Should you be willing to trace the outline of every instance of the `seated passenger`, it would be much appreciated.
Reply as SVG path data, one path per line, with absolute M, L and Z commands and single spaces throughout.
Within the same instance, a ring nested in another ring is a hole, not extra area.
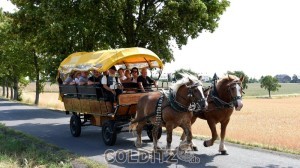
M 78 85 L 86 85 L 88 82 L 88 73 L 89 75 L 88 71 L 83 71 L 82 70 L 81 75 L 78 81 Z
M 118 70 L 119 78 L 122 84 L 123 83 L 127 80 L 127 78 L 124 73 L 124 69 L 123 68 L 119 68 Z
M 137 81 L 139 73 L 138 68 L 134 67 L 131 69 L 132 79 L 131 77 L 131 82 L 136 83 L 137 83 Z
M 96 70 L 93 70 L 93 75 L 92 76 L 88 78 L 88 83 L 86 84 L 91 85 L 99 85 L 101 82 L 102 76 L 100 72 Z
M 79 84 L 79 79 L 81 76 L 81 72 L 77 71 L 79 72 L 76 72 L 74 78 L 75 76 L 74 81 L 75 82 L 71 82 L 70 85 L 78 84 L 77 85 Z
M 151 90 L 151 86 L 153 83 L 156 88 L 157 86 L 157 82 L 149 77 L 147 75 L 147 68 L 143 68 L 141 72 L 141 74 L 138 78 L 137 80 L 139 88 L 141 91 L 142 92 L 146 92 L 148 89 L 148 91 Z
M 126 69 L 125 71 L 125 75 L 128 80 L 131 80 L 131 75 L 130 70 Z
M 75 72 L 71 72 L 64 82 L 62 83 L 65 85 L 69 85 L 73 82 L 74 84 L 75 80 L 74 82 L 75 78 L 75 76 L 76 70 Z
M 122 93 L 122 90 L 120 89 L 123 89 L 121 83 L 120 79 L 119 78 L 115 76 L 116 71 L 116 67 L 114 66 L 113 66 L 107 71 L 109 71 L 109 75 L 107 79 L 107 76 L 103 76 L 101 82 L 101 83 L 103 86 L 104 90 L 107 95 L 108 98 L 111 103 L 113 111 L 114 111 L 114 107 L 113 104 L 117 96 Z

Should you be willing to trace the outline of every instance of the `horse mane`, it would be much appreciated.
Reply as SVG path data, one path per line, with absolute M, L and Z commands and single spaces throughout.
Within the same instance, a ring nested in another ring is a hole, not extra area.
M 171 87 L 174 93 L 176 94 L 178 90 L 181 86 L 189 83 L 191 79 L 193 82 L 194 83 L 199 82 L 197 78 L 197 77 L 194 76 L 189 74 L 184 73 L 180 74 L 184 77 L 183 78 L 179 80 Z
M 218 83 L 217 86 L 218 87 L 219 87 L 225 83 L 226 83 L 236 80 L 240 80 L 237 76 L 233 75 L 228 75 L 230 74 L 226 75 L 220 79 L 219 79 L 217 83 Z

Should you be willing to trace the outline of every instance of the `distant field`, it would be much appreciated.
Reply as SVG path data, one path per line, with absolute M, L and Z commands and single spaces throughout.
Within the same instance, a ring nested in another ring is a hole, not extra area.
M 280 89 L 279 87 L 279 91 L 275 92 L 271 92 L 271 96 L 274 95 L 278 95 L 295 94 L 300 94 L 300 83 L 280 83 L 281 87 Z M 248 89 L 246 89 L 244 90 L 245 94 L 245 96 L 268 96 L 268 91 L 264 89 L 260 88 L 260 84 L 258 83 L 250 83 L 252 84 L 248 84 Z
M 275 92 L 271 92 L 271 95 L 279 95 L 296 94 L 300 94 L 300 83 L 281 83 L 281 88 L 279 88 L 279 91 Z M 267 90 L 260 88 L 260 84 L 258 83 L 251 83 L 249 84 L 248 85 L 248 89 L 246 89 L 244 90 L 245 94 L 244 96 L 249 97 L 261 97 L 268 96 L 268 94 Z M 58 92 L 58 86 L 57 84 L 53 84 L 47 83 L 44 90 L 46 92 Z M 26 92 L 34 92 L 35 90 L 35 85 L 34 83 L 30 83 L 24 90 Z M 203 85 L 208 86 L 210 85 L 210 83 L 206 83 Z M 167 85 L 166 81 L 164 84 L 164 87 L 168 86 Z M 2 91 L 1 89 L 0 93 Z

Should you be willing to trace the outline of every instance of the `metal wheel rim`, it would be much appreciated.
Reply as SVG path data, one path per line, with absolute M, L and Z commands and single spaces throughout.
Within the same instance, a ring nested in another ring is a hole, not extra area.
M 76 124 L 75 119 L 72 123 L 71 121 L 71 130 L 74 135 L 76 131 Z
M 111 131 L 109 127 L 105 127 L 104 133 L 104 137 L 105 141 L 110 141 L 112 135 Z

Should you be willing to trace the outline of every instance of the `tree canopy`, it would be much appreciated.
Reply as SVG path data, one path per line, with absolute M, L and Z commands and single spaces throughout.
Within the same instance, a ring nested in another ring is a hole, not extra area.
M 172 47 L 177 46 L 180 48 L 187 43 L 189 39 L 197 38 L 204 31 L 214 32 L 218 26 L 218 22 L 221 16 L 229 5 L 229 0 L 189 0 L 185 1 L 179 0 L 88 0 L 84 1 L 38 0 L 10 0 L 18 9 L 16 12 L 3 14 L 9 16 L 12 20 L 12 31 L 22 42 L 20 43 L 26 51 L 22 54 L 31 64 L 27 62 L 18 62 L 18 64 L 24 64 L 28 66 L 29 76 L 36 81 L 37 95 L 42 91 L 43 83 L 49 77 L 54 81 L 57 74 L 57 68 L 60 62 L 71 53 L 82 51 L 94 51 L 102 49 L 132 47 L 144 47 L 149 49 L 156 53 L 164 62 L 170 62 L 174 60 Z M 12 48 L 18 48 L 16 43 L 12 43 Z M 1 38 L 2 42 L 7 40 L 8 36 Z M 16 55 L 21 55 L 20 53 L 13 53 Z
M 271 91 L 278 91 L 281 86 L 278 82 L 277 78 L 273 77 L 269 75 L 268 76 L 262 77 L 260 83 L 261 84 L 260 87 L 265 89 L 268 90 L 269 96 L 270 99 L 271 97 Z

